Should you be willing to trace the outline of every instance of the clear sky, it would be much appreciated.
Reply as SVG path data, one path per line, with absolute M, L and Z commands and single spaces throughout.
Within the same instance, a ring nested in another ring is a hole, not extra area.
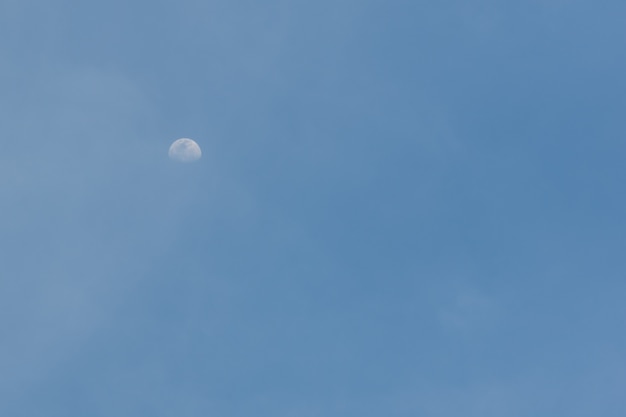
M 626 413 L 626 197 L 626 46 L 626 2 L 578 0 L 461 0 L 173 1 L 0 1 L 0 415 L 10 417 L 526 417 L 623 417 Z M 181 136 L 197 140 L 204 157 L 194 164 L 177 164 L 166 157 L 170 143 Z

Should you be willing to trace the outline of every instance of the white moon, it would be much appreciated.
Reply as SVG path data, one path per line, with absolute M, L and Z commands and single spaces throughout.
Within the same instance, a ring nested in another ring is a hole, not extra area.
M 171 159 L 175 161 L 184 163 L 191 162 L 198 160 L 202 155 L 201 149 L 197 143 L 191 139 L 187 138 L 180 138 L 172 143 L 172 145 L 170 146 L 168 154 Z

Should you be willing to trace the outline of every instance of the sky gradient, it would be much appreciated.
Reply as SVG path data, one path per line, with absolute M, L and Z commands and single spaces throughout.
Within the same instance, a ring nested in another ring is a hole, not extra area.
M 259 417 L 623 417 L 626 412 L 626 314 L 625 199 L 626 109 L 626 3 L 615 1 L 412 1 L 346 0 L 306 2 L 198 1 L 0 1 L 0 415 L 16 417 L 254 416 Z M 179 137 L 193 138 L 202 148 L 202 159 L 192 164 L 177 164 L 168 159 L 168 146 Z

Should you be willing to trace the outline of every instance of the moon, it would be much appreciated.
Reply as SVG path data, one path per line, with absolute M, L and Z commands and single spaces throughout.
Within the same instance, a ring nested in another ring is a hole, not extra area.
M 194 140 L 187 138 L 180 138 L 172 143 L 169 149 L 168 156 L 173 160 L 179 162 L 186 163 L 193 162 L 201 158 L 202 154 L 201 150 L 199 146 Z

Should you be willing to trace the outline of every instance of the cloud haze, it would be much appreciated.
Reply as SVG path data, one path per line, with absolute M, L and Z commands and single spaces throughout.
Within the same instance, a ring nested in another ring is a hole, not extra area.
M 427 3 L 364 1 L 307 4 L 187 1 L 152 3 L 114 1 L 100 4 L 0 2 L 0 414 L 14 416 L 343 416 L 623 416 L 626 404 L 619 388 L 624 385 L 623 289 L 624 174 L 623 72 L 621 3 L 533 2 L 515 5 L 500 1 Z M 166 157 L 169 145 L 180 136 L 198 140 L 204 155 L 196 164 L 175 164 Z

